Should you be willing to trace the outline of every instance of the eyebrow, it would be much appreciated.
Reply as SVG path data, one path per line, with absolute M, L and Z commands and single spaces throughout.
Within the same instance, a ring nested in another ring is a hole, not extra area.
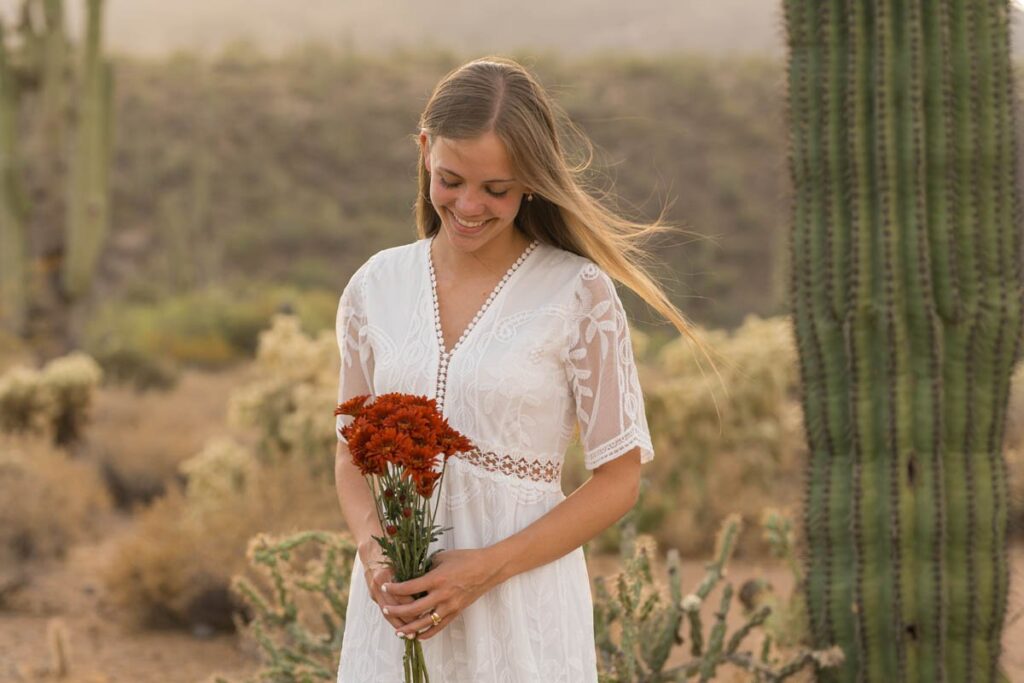
M 486 184 L 494 183 L 515 182 L 515 179 L 491 179 L 483 182 Z M 463 178 L 459 174 L 451 170 L 444 167 L 439 166 L 438 170 L 442 171 L 460 178 Z

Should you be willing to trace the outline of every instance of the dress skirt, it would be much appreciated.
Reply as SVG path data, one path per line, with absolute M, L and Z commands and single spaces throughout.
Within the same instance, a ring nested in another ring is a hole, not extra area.
M 597 683 L 597 670 L 590 582 L 582 546 L 556 560 L 514 576 L 482 595 L 436 635 L 421 642 L 431 683 Z M 528 526 L 565 498 L 558 485 L 541 485 L 452 457 L 448 462 L 435 524 L 451 527 L 429 549 L 486 547 Z M 338 683 L 404 683 L 403 661 L 406 640 L 399 638 L 369 594 L 361 561 L 357 554 L 353 568 L 338 676 Z

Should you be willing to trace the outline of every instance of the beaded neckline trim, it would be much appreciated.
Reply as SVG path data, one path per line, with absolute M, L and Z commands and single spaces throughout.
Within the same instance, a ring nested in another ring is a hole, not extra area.
M 441 326 L 436 284 L 436 275 L 431 254 L 431 248 L 434 237 L 427 244 L 427 259 L 429 270 L 436 337 L 441 356 L 438 371 L 436 387 L 436 399 L 439 409 L 443 411 L 448 365 L 452 355 L 467 337 L 507 282 L 539 244 L 537 240 L 532 241 L 509 268 L 499 281 L 450 350 L 446 350 Z

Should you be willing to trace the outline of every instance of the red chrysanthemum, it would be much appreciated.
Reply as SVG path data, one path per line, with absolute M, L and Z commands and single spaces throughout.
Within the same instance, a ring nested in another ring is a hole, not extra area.
M 410 474 L 418 494 L 425 498 L 430 498 L 432 494 L 434 485 L 441 476 L 441 473 L 433 470 L 407 470 Z
M 385 475 L 389 464 L 395 465 L 403 479 L 412 481 L 419 496 L 429 497 L 441 475 L 436 465 L 457 453 L 470 450 L 473 446 L 472 442 L 450 426 L 440 413 L 435 400 L 426 397 L 392 392 L 380 395 L 368 404 L 369 396 L 363 395 L 357 396 L 337 405 L 334 415 L 350 415 L 355 419 L 338 431 L 347 441 L 354 462 L 364 475 Z
M 445 428 L 438 436 L 437 443 L 439 450 L 443 452 L 446 460 L 454 454 L 467 451 L 473 448 L 473 444 L 465 436 L 451 428 L 445 423 Z
M 406 455 L 413 446 L 409 436 L 392 428 L 380 428 L 367 442 L 366 448 L 371 457 L 379 458 L 384 462 L 402 465 Z
M 369 395 L 358 395 L 342 403 L 337 404 L 335 411 L 335 416 L 342 415 L 357 417 L 362 413 L 365 402 L 369 399 Z

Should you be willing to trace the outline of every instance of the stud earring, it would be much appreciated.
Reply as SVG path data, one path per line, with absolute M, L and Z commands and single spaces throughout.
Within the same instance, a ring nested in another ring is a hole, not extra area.
M 528 193 L 526 197 L 527 201 L 533 201 L 534 197 L 532 193 Z

